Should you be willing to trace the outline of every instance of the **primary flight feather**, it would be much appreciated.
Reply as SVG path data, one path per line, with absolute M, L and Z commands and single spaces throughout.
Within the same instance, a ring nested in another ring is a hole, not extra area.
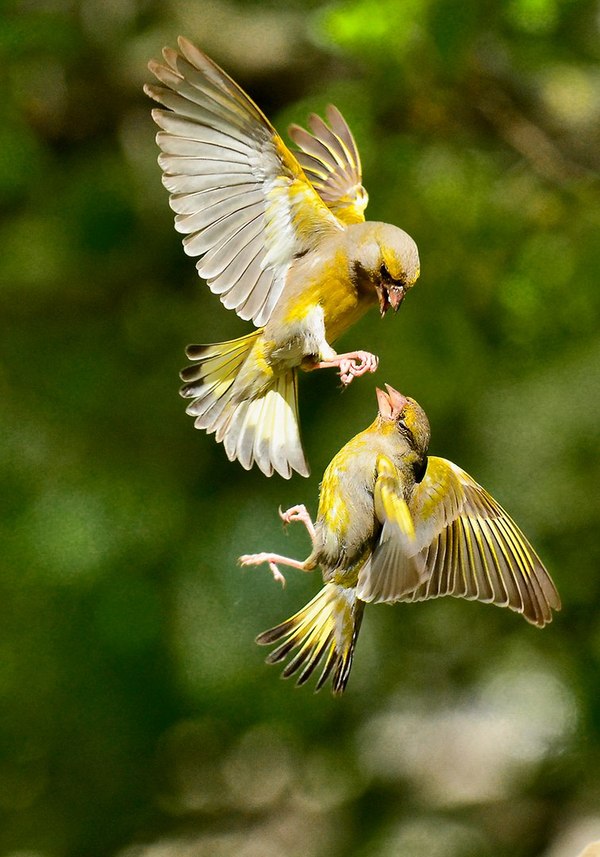
M 361 350 L 338 354 L 331 344 L 371 306 L 379 304 L 382 315 L 391 307 L 396 310 L 420 274 L 417 246 L 406 232 L 390 224 L 364 221 L 367 194 L 362 185 L 360 159 L 353 136 L 337 108 L 327 108 L 327 122 L 314 115 L 308 120 L 312 133 L 293 125 L 289 131 L 300 151 L 292 153 L 260 110 L 229 76 L 188 40 L 178 39 L 179 51 L 164 48 L 164 64 L 152 61 L 148 66 L 161 85 L 145 85 L 145 92 L 168 109 L 152 111 L 158 127 L 159 162 L 186 254 L 198 258 L 197 271 L 225 306 L 258 328 L 240 339 L 215 344 L 189 346 L 186 352 L 192 363 L 182 371 L 182 396 L 192 400 L 186 411 L 195 417 L 195 424 L 223 442 L 227 456 L 249 470 L 254 463 L 268 476 L 275 472 L 288 479 L 294 472 L 309 475 L 298 428 L 297 369 L 337 368 L 343 383 L 377 368 L 377 356 Z
M 560 610 L 560 600 L 552 580 L 528 540 L 500 505 L 461 468 L 442 458 L 427 455 L 431 430 L 425 413 L 417 403 L 387 385 L 387 392 L 376 390 L 380 409 L 374 422 L 340 449 L 328 466 L 322 480 L 316 525 L 301 505 L 280 514 L 286 523 L 295 520 L 305 523 L 314 548 L 307 559 L 301 562 L 268 552 L 239 557 L 242 565 L 268 563 L 277 579 L 283 580 L 278 563 L 310 572 L 320 565 L 325 586 L 310 603 L 288 620 L 256 638 L 260 644 L 279 644 L 266 660 L 274 664 L 291 656 L 282 674 L 286 677 L 298 672 L 298 685 L 303 683 L 321 666 L 317 689 L 331 676 L 334 693 L 342 693 L 347 683 L 365 604 L 423 600 L 447 595 L 497 604 L 522 614 L 529 623 L 542 627 L 552 620 L 552 610 Z

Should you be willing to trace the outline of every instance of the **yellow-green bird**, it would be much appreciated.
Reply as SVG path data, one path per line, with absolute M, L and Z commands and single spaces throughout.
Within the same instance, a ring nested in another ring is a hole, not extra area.
M 551 610 L 560 610 L 560 598 L 550 576 L 525 536 L 498 503 L 461 468 L 442 458 L 427 455 L 431 431 L 426 414 L 417 402 L 386 385 L 387 392 L 377 389 L 378 413 L 374 422 L 345 445 L 328 465 L 322 480 L 317 518 L 314 526 L 304 506 L 295 506 L 280 515 L 285 522 L 303 521 L 312 540 L 313 550 L 304 562 L 269 553 L 240 556 L 243 566 L 268 563 L 275 577 L 283 581 L 278 563 L 310 572 L 320 565 L 325 585 L 315 598 L 294 616 L 256 638 L 259 644 L 280 643 L 266 660 L 275 664 L 292 655 L 283 672 L 285 678 L 299 671 L 298 684 L 304 684 L 319 665 L 323 666 L 316 687 L 317 691 L 331 675 L 334 694 L 343 692 L 348 680 L 365 604 L 419 601 L 447 595 L 496 604 L 522 614 L 527 621 L 541 628 L 552 620 Z
M 145 92 L 168 109 L 152 111 L 160 130 L 157 136 L 163 179 L 187 255 L 198 257 L 197 271 L 226 306 L 258 328 L 240 339 L 213 344 L 188 346 L 187 355 L 194 362 L 182 371 L 182 396 L 192 400 L 187 409 L 198 427 L 216 435 L 231 461 L 236 459 L 248 470 L 255 464 L 268 476 L 275 471 L 287 479 L 293 472 L 309 475 L 298 429 L 297 369 L 337 368 L 343 384 L 377 368 L 377 356 L 361 350 L 338 354 L 331 344 L 371 306 L 379 304 L 381 313 L 397 308 L 420 274 L 417 246 L 406 232 L 390 224 L 364 221 L 368 196 L 362 184 L 360 158 L 353 136 L 337 108 L 327 108 L 328 124 L 314 114 L 309 121 L 312 134 L 294 125 L 289 132 L 301 151 L 292 154 L 263 113 L 229 76 L 189 41 L 179 38 L 179 52 L 165 47 L 163 64 L 152 62 L 148 66 L 163 86 L 145 86 Z

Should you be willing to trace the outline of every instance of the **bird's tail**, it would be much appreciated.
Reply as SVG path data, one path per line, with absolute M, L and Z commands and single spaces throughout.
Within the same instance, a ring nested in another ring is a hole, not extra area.
M 314 691 L 319 690 L 331 674 L 333 694 L 340 694 L 344 691 L 350 674 L 355 646 L 361 624 L 365 603 L 356 598 L 356 589 L 343 587 L 329 582 L 305 607 L 289 619 L 272 629 L 265 631 L 256 638 L 256 642 L 262 645 L 281 643 L 266 659 L 267 664 L 283 662 L 290 653 L 295 652 L 281 674 L 286 679 L 300 670 L 296 685 L 304 684 L 319 665 L 324 664 Z
M 307 477 L 309 472 L 299 436 L 296 370 L 290 370 L 284 374 L 274 374 L 259 357 L 261 329 L 241 338 L 221 343 L 189 346 L 186 353 L 194 363 L 181 371 L 181 378 L 185 382 L 180 392 L 183 397 L 193 399 L 185 412 L 195 417 L 195 426 L 215 434 L 217 442 L 223 442 L 229 460 L 238 459 L 244 468 L 249 470 L 255 462 L 267 477 L 275 471 L 285 478 L 290 478 L 294 470 Z

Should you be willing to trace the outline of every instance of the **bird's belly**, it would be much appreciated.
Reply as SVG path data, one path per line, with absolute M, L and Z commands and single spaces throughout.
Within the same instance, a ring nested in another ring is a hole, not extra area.
M 324 314 L 322 307 L 318 304 L 313 304 L 305 307 L 302 312 L 297 311 L 289 315 L 283 326 L 277 326 L 274 332 L 269 355 L 271 364 L 275 363 L 284 368 L 288 368 L 299 365 L 306 356 L 321 355 L 326 341 Z M 271 332 L 267 326 L 265 333 L 268 338 Z
M 347 585 L 355 585 L 360 569 L 368 557 L 374 545 L 376 522 L 373 510 L 373 497 L 371 487 L 367 480 L 357 479 L 348 461 L 335 458 L 327 469 L 322 482 L 317 524 L 317 532 L 315 556 L 323 571 L 324 579 Z

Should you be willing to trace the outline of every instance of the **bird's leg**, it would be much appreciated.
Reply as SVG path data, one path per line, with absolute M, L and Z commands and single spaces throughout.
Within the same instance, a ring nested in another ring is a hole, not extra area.
M 303 504 L 300 504 L 283 511 L 279 507 L 279 515 L 285 524 L 288 524 L 294 521 L 298 521 L 304 524 L 314 546 L 316 535 L 315 527 L 309 514 L 306 508 Z
M 278 554 L 262 552 L 257 554 L 243 555 L 239 557 L 238 562 L 241 566 L 258 565 L 264 563 L 268 564 L 275 580 L 279 582 L 284 586 L 286 582 L 284 576 L 280 571 L 277 564 L 281 564 L 304 571 L 309 572 L 314 569 L 314 564 L 308 560 L 300 561 L 285 557 Z
M 325 368 L 338 368 L 341 381 L 346 386 L 350 384 L 354 377 L 358 377 L 368 372 L 376 372 L 379 360 L 377 356 L 369 352 L 359 350 L 355 351 L 333 356 L 328 359 L 311 363 L 306 362 L 301 365 L 307 371 Z
M 278 563 L 307 572 L 314 570 L 316 563 L 311 559 L 312 555 L 304 561 L 300 561 L 285 557 L 278 554 L 262 552 L 255 554 L 240 556 L 238 561 L 241 566 L 268 564 L 275 580 L 285 586 L 285 578 L 278 568 Z M 306 508 L 302 503 L 283 511 L 279 508 L 279 515 L 285 524 L 295 521 L 300 521 L 305 525 L 314 548 L 316 536 L 316 531 L 311 518 Z

